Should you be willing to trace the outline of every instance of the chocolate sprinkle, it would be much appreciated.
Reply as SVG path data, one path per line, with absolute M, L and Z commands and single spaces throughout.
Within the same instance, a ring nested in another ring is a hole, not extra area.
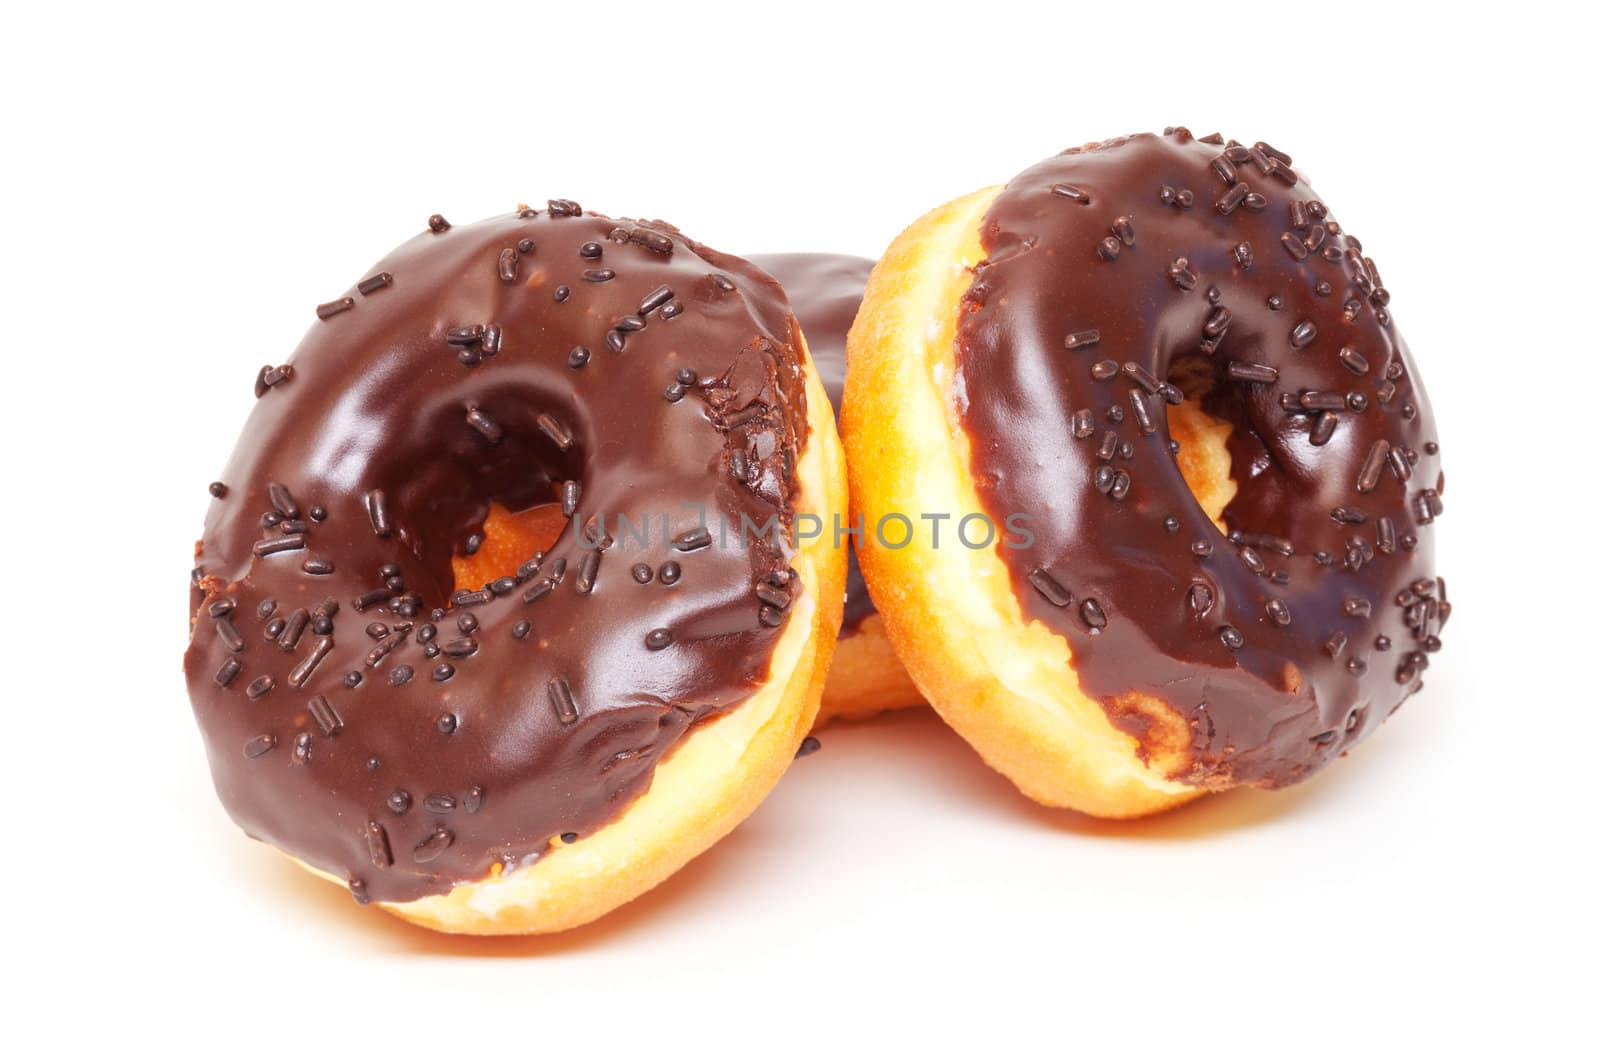
M 572 448 L 573 439 L 571 434 L 562 423 L 547 413 L 541 413 L 536 419 L 536 423 L 540 430 L 562 451 L 566 451 Z
M 386 538 L 391 535 L 391 526 L 388 514 L 385 493 L 380 489 L 374 489 L 367 492 L 364 500 L 373 532 L 379 537 Z
M 218 670 L 213 678 L 216 685 L 225 689 L 232 683 L 242 669 L 242 665 L 236 658 L 228 658 Z
M 1375 489 L 1391 444 L 1386 439 L 1378 439 L 1370 447 L 1356 479 L 1356 491 L 1363 493 L 1369 493 Z
M 1072 600 L 1071 592 L 1062 586 L 1059 581 L 1044 569 L 1040 568 L 1030 572 L 1029 578 L 1035 589 L 1055 607 L 1065 607 L 1071 604 Z
M 263 557 L 284 552 L 305 549 L 305 537 L 301 535 L 291 535 L 282 537 L 257 541 L 252 548 L 254 554 L 259 557 Z
M 344 727 L 344 720 L 324 695 L 317 695 L 308 702 L 308 710 L 324 736 L 330 738 L 336 737 Z
M 674 547 L 681 552 L 692 552 L 708 547 L 712 542 L 712 537 L 708 528 L 701 526 L 680 534 L 673 538 L 672 542 Z
M 1230 361 L 1227 366 L 1228 379 L 1240 382 L 1263 383 L 1276 383 L 1279 375 L 1278 370 L 1274 367 L 1263 364 L 1238 361 Z
M 247 758 L 254 759 L 262 757 L 275 748 L 277 743 L 277 736 L 270 734 L 262 734 L 246 742 L 243 749 L 243 753 Z
M 290 673 L 289 680 L 291 685 L 297 688 L 302 688 L 321 663 L 331 651 L 333 647 L 332 639 L 325 637 L 318 639 L 312 650 L 300 664 Z
M 561 724 L 568 725 L 578 722 L 579 714 L 570 686 L 565 678 L 556 677 L 549 681 L 547 690 L 553 708 Z
M 469 407 L 465 418 L 468 424 L 491 444 L 498 444 L 503 436 L 503 432 L 499 425 L 480 409 L 476 407 Z

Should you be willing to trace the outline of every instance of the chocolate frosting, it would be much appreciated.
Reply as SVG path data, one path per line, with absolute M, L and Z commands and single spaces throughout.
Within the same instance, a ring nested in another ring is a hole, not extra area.
M 1191 738 L 1184 782 L 1278 786 L 1301 780 L 1360 739 L 1418 689 L 1450 607 L 1434 570 L 1431 525 L 1442 511 L 1443 478 L 1431 412 L 1376 268 L 1279 150 L 1171 129 L 1066 151 L 1020 174 L 992 201 L 981 232 L 987 260 L 977 267 L 958 329 L 956 401 L 971 437 L 972 465 L 981 503 L 999 521 L 1015 511 L 1031 516 L 1032 546 L 999 549 L 1024 612 L 1067 639 L 1082 686 L 1121 728 L 1150 745 L 1153 720 L 1126 696 L 1157 697 L 1188 722 Z M 1170 444 L 1165 407 L 1186 394 L 1233 427 L 1229 446 L 1238 493 L 1223 511 L 1229 534 L 1220 534 L 1188 489 Z
M 694 726 L 737 705 L 762 685 L 797 581 L 791 571 L 794 469 L 807 435 L 803 374 L 782 289 L 749 263 L 704 248 L 663 223 L 613 220 L 556 200 L 551 205 L 456 228 L 441 219 L 374 266 L 356 287 L 327 305 L 287 365 L 262 370 L 256 405 L 214 495 L 198 553 L 186 677 L 222 803 L 248 833 L 348 881 L 358 900 L 408 901 L 532 861 L 558 836 L 569 840 L 606 825 L 649 786 L 655 766 Z M 574 526 L 510 578 L 456 583 L 450 564 L 497 501 L 514 510 L 560 501 Z M 741 516 L 778 529 L 740 533 Z
M 836 419 L 840 415 L 846 370 L 846 338 L 863 298 L 866 282 L 875 262 L 861 257 L 822 253 L 755 254 L 748 258 L 777 279 L 784 288 L 804 334 L 811 356 L 834 408 Z M 845 607 L 841 638 L 855 633 L 863 619 L 876 612 L 861 573 L 854 546 L 849 549 Z

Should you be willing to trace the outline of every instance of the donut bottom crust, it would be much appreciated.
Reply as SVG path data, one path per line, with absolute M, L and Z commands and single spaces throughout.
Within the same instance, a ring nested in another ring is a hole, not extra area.
M 815 718 L 840 625 L 846 564 L 845 551 L 826 537 L 799 538 L 792 566 L 802 583 L 776 645 L 765 684 L 734 709 L 691 730 L 655 772 L 649 789 L 606 827 L 569 845 L 555 839 L 536 863 L 454 887 L 449 893 L 406 902 L 377 902 L 373 904 L 418 926 L 444 932 L 479 935 L 515 935 L 558 932 L 585 924 L 652 889 L 728 833 L 754 810 L 787 768 Z M 831 408 L 809 355 L 805 352 L 809 437 L 796 469 L 799 486 L 795 510 L 829 520 L 845 508 L 845 467 Z M 296 860 L 304 868 L 343 887 L 345 880 Z
M 855 631 L 839 639 L 823 694 L 815 726 L 819 728 L 834 720 L 861 721 L 888 711 L 922 705 L 924 700 L 892 647 L 881 615 L 871 614 L 861 620 Z
M 913 532 L 912 542 L 895 550 L 877 543 L 871 529 L 859 557 L 891 642 L 920 692 L 985 761 L 1035 801 L 1112 819 L 1166 811 L 1213 789 L 1171 780 L 1188 766 L 1189 726 L 1158 698 L 1133 693 L 1102 703 L 1081 690 L 1067 642 L 1038 621 L 1025 621 L 1007 569 L 994 547 L 932 546 L 925 530 Z M 970 470 L 970 444 L 959 423 L 952 394 L 956 326 L 973 267 L 984 258 L 980 225 L 1000 186 L 949 202 L 915 222 L 887 249 L 869 279 L 864 302 L 851 331 L 843 429 L 849 467 L 853 514 L 865 513 L 869 524 L 897 511 L 915 520 L 924 511 L 951 513 L 952 521 L 983 511 Z M 1214 520 L 1232 495 L 1226 424 L 1209 419 L 1188 401 L 1173 414 L 1173 434 L 1185 446 L 1180 462 L 1196 496 Z M 1150 729 L 1141 741 L 1112 724 L 1106 705 L 1148 721 Z

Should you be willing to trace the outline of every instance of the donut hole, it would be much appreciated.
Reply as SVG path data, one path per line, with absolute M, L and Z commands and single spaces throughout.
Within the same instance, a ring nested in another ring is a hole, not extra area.
M 1182 403 L 1167 406 L 1168 434 L 1180 445 L 1176 457 L 1181 475 L 1198 502 L 1219 530 L 1227 532 L 1222 520 L 1223 510 L 1238 492 L 1228 441 L 1234 426 L 1206 409 L 1218 391 L 1216 365 L 1211 357 L 1197 353 L 1175 358 L 1165 379 L 1185 394 Z
M 567 526 L 568 520 L 558 502 L 539 503 L 514 511 L 498 501 L 493 501 L 481 526 L 463 542 L 451 559 L 454 589 L 477 589 L 499 578 L 516 575 L 518 567 L 536 552 L 549 550 Z
M 561 493 L 569 480 L 582 492 L 589 460 L 587 420 L 575 410 L 567 391 L 546 391 L 518 376 L 492 386 L 444 390 L 412 420 L 406 432 L 382 448 L 379 470 L 369 475 L 368 516 L 372 515 L 371 492 L 381 493 L 391 534 L 385 560 L 401 567 L 405 589 L 419 609 L 449 609 L 458 590 L 476 591 L 515 572 L 535 551 L 549 550 L 568 521 L 560 513 Z

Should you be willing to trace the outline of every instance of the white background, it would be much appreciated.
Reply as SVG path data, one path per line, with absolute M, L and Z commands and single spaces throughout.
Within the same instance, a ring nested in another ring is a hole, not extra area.
M 415 15 L 373 0 L 352 7 L 11 4 L 1 16 L 5 477 L 5 806 L 5 1044 L 16 1049 L 157 1035 L 165 1046 L 545 1048 L 971 1045 L 975 1047 L 1433 1047 L 1459 1038 L 1541 1047 L 1586 1043 L 1595 987 L 1595 775 L 1593 404 L 1596 180 L 1591 84 L 1580 83 L 1579 27 L 1524 3 L 1477 13 L 1472 5 L 1146 4 L 869 8 L 519 3 L 482 16 L 450 3 Z M 666 886 L 586 930 L 538 940 L 476 941 L 428 935 L 351 902 L 235 832 L 214 799 L 180 675 L 191 546 L 262 362 L 285 359 L 322 303 L 437 210 L 461 222 L 560 195 L 611 213 L 662 217 L 727 251 L 834 250 L 873 255 L 920 212 L 1073 143 L 1173 123 L 1285 147 L 1380 263 L 1438 412 L 1450 485 L 1438 538 L 1456 612 L 1424 692 L 1369 743 L 1309 784 L 1282 793 L 1239 792 L 1135 825 L 1102 824 L 1029 805 L 928 713 L 824 732 L 822 752 L 797 764 L 753 819 Z

